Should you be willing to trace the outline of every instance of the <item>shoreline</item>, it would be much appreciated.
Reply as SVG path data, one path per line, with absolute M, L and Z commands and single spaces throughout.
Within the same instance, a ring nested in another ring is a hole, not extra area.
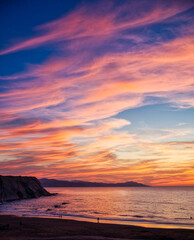
M 118 219 L 98 218 L 100 219 L 100 223 L 105 224 L 113 224 L 118 225 L 133 226 L 149 228 L 166 229 L 183 229 L 194 230 L 194 224 L 184 223 L 157 222 L 139 219 L 139 220 Z M 97 223 L 97 218 L 78 215 L 62 215 L 58 214 L 54 215 L 29 215 L 27 214 L 15 213 L 7 211 L 8 212 L 0 212 L 0 215 L 21 217 L 32 218 L 41 218 L 46 219 L 44 218 L 53 219 L 73 220 L 77 221 L 92 223 Z
M 177 229 L 173 228 L 169 229 L 165 228 L 154 228 L 144 227 L 129 225 L 113 224 L 109 223 L 98 223 L 66 219 L 48 218 L 31 217 L 8 215 L 0 215 L 0 234 L 2 240 L 16 239 L 20 240 L 29 239 L 71 239 L 105 239 L 109 240 L 109 238 L 118 239 L 153 239 L 160 240 L 164 239 L 168 240 L 190 240 L 194 239 L 194 230 L 190 229 Z M 83 236 L 87 236 L 87 238 L 82 238 Z M 5 229 L 1 229 L 4 225 Z

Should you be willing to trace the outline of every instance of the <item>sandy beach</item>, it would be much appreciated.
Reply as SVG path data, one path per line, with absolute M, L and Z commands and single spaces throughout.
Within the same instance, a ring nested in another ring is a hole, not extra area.
M 80 221 L 60 219 L 43 218 L 25 217 L 21 217 L 5 215 L 0 215 L 0 236 L 1 240 L 19 239 L 23 240 L 24 239 L 32 240 L 45 239 L 51 240 L 58 239 L 62 240 L 63 239 L 85 239 L 90 240 L 97 239 L 101 240 L 124 239 L 134 239 L 167 240 L 194 240 L 194 230 L 184 229 L 170 229 L 148 228 L 134 226 L 120 225 L 115 224 L 95 223 Z

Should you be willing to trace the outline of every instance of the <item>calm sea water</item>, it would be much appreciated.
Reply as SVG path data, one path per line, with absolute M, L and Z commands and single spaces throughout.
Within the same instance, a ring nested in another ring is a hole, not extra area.
M 47 188 L 48 191 L 54 193 L 59 193 L 56 196 L 44 197 L 37 199 L 24 200 L 7 203 L 0 205 L 0 210 L 1 214 L 9 213 L 30 216 L 55 217 L 71 218 L 80 220 L 95 221 L 98 217 L 101 222 L 109 222 L 113 221 L 118 223 L 148 226 L 181 227 L 194 228 L 194 187 L 135 187 L 131 188 L 123 187 L 118 188 Z

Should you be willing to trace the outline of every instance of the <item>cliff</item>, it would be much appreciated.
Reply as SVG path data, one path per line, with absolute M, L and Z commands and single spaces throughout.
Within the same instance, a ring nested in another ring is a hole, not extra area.
M 41 196 L 50 196 L 51 194 L 44 189 L 41 185 L 37 178 L 33 177 L 12 176 L 1 176 L 0 174 L 0 202 L 12 201 L 16 200 L 32 198 L 37 198 Z

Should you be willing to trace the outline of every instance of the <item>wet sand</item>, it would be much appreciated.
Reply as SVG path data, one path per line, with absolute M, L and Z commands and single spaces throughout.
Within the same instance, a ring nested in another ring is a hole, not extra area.
M 25 239 L 30 240 L 40 240 L 44 239 L 51 240 L 64 240 L 92 240 L 96 239 L 102 240 L 137 239 L 141 240 L 145 239 L 156 240 L 194 240 L 194 230 L 186 229 L 170 229 L 148 228 L 134 226 L 100 223 L 96 223 L 80 221 L 61 219 L 45 218 L 23 217 L 12 216 L 4 215 L 0 215 L 0 240 L 21 240 Z

